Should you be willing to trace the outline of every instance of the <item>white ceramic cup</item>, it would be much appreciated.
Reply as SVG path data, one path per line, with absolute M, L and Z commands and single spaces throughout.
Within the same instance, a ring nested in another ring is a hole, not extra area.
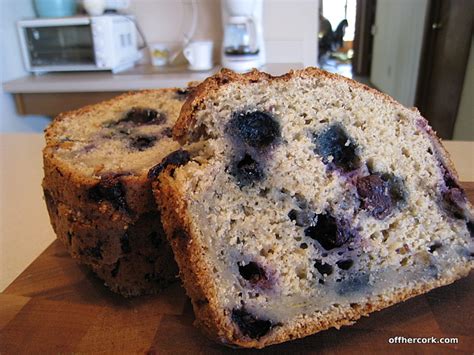
M 106 0 L 83 0 L 83 6 L 87 13 L 91 16 L 99 16 L 103 14 L 106 8 Z
M 200 71 L 212 69 L 213 65 L 213 41 L 191 41 L 186 47 L 183 51 L 184 57 L 188 60 L 189 64 L 188 69 L 193 70 Z
M 155 43 L 150 45 L 150 53 L 152 64 L 155 66 L 163 66 L 168 64 L 170 54 L 170 50 L 168 45 L 163 43 Z

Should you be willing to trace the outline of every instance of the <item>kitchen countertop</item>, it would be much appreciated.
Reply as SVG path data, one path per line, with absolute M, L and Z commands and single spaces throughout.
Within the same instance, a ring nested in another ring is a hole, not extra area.
M 55 236 L 51 227 L 42 195 L 41 182 L 43 176 L 41 151 L 44 144 L 43 134 L 0 134 L 0 291 L 10 284 L 31 262 L 53 242 Z M 460 177 L 460 181 L 474 181 L 474 142 L 447 141 L 443 142 L 451 155 Z
M 185 67 L 172 67 L 162 69 L 148 65 L 140 65 L 120 73 L 114 74 L 110 72 L 83 72 L 51 73 L 40 75 L 30 75 L 17 79 L 3 83 L 3 91 L 14 94 L 20 93 L 24 94 L 28 93 L 97 92 L 114 92 L 171 87 L 185 87 L 189 82 L 196 81 L 201 81 L 218 71 L 221 67 L 216 67 L 209 71 L 196 72 L 187 70 Z M 304 67 L 301 63 L 269 63 L 260 69 L 273 75 L 281 75 L 292 69 L 300 69 Z

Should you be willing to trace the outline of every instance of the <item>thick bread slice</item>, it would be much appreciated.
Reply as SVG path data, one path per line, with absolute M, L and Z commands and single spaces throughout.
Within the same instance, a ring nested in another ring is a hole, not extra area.
M 414 109 L 407 109 L 389 97 L 353 81 L 312 68 L 277 77 L 256 71 L 243 75 L 223 71 L 199 85 L 183 107 L 173 134 L 183 143 L 202 141 L 205 147 L 197 152 L 185 151 L 165 159 L 154 187 L 155 197 L 162 210 L 164 227 L 174 252 L 185 288 L 192 300 L 198 325 L 211 337 L 225 344 L 257 348 L 309 335 L 328 328 L 352 324 L 360 317 L 449 283 L 468 274 L 474 268 L 472 208 L 459 184 L 449 157 L 425 119 Z
M 188 91 L 179 89 L 160 89 L 125 94 L 110 100 L 59 115 L 46 130 L 46 146 L 43 151 L 44 169 L 43 189 L 52 225 L 58 237 L 77 261 L 90 267 L 114 291 L 126 296 L 154 293 L 176 279 L 177 268 L 173 260 L 173 255 L 162 230 L 159 213 L 153 198 L 148 171 L 165 156 L 181 146 L 170 135 Z

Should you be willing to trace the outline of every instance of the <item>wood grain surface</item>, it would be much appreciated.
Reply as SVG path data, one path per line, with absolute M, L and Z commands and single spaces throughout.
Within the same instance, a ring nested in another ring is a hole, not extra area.
M 125 299 L 108 291 L 96 277 L 85 268 L 75 264 L 61 244 L 55 240 L 0 296 L 0 354 L 87 353 L 143 353 L 152 354 L 171 353 L 175 354 L 194 353 L 212 354 L 226 352 L 247 353 L 247 351 L 229 349 L 209 341 L 192 325 L 194 318 L 190 302 L 178 283 L 158 295 Z M 267 353 L 369 354 L 373 353 L 442 354 L 474 354 L 474 272 L 469 276 L 450 285 L 435 290 L 361 319 L 354 326 L 328 330 L 306 338 L 250 352 Z M 459 338 L 458 344 L 390 344 L 389 339 L 396 336 L 411 337 Z M 464 183 L 470 199 L 474 200 L 474 183 Z

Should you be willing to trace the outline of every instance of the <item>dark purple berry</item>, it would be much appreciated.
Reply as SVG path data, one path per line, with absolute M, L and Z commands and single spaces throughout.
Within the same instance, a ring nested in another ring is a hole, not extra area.
M 131 252 L 131 248 L 130 243 L 128 232 L 125 232 L 120 239 L 121 249 L 121 251 L 125 254 L 129 253 Z
M 115 278 L 118 274 L 120 267 L 120 258 L 115 264 L 114 268 L 111 271 L 111 276 Z
M 131 110 L 127 112 L 124 118 L 117 122 L 117 124 L 123 123 L 130 122 L 137 126 L 154 124 L 158 125 L 164 123 L 166 120 L 166 115 L 153 109 L 136 108 L 132 108 Z
M 457 188 L 453 187 L 442 193 L 443 202 L 443 206 L 446 212 L 447 212 L 453 217 L 457 219 L 465 219 L 465 209 L 464 207 L 466 203 L 466 197 L 465 193 L 462 188 Z
M 375 174 L 357 179 L 356 188 L 357 186 L 357 192 L 361 201 L 361 207 L 371 213 L 376 219 L 383 219 L 391 213 L 393 207 L 387 182 L 386 182 L 378 175 Z
M 176 98 L 179 100 L 186 100 L 189 95 L 191 94 L 192 90 L 193 89 L 189 88 L 184 89 L 180 88 L 176 90 Z
M 267 276 L 264 269 L 258 264 L 254 262 L 249 262 L 248 264 L 244 265 L 239 265 L 239 272 L 241 276 L 252 284 L 256 284 L 262 281 L 263 281 L 267 280 Z
M 333 273 L 333 266 L 329 264 L 325 263 L 320 260 L 316 260 L 314 266 L 318 271 L 321 275 L 323 275 L 325 274 L 329 276 L 330 275 Z
M 102 255 L 102 242 L 98 241 L 95 247 L 89 247 L 82 249 L 80 253 L 83 255 L 97 259 L 102 260 L 103 256 Z
M 233 309 L 231 314 L 232 319 L 237 325 L 239 329 L 242 334 L 249 337 L 253 339 L 258 339 L 265 335 L 269 332 L 272 327 L 272 322 L 268 320 L 259 319 L 247 311 L 243 308 L 239 309 Z
M 234 113 L 229 123 L 230 133 L 237 136 L 248 146 L 260 149 L 267 147 L 276 141 L 281 135 L 279 123 L 268 113 L 260 111 L 256 111 L 252 112 L 238 112 Z
M 362 273 L 364 274 L 354 274 L 349 276 L 349 278 L 341 281 L 337 290 L 337 293 L 341 295 L 350 294 L 363 291 L 369 287 L 369 282 L 370 278 L 368 274 Z
M 444 164 L 440 163 L 440 166 L 443 173 L 443 179 L 445 186 L 449 189 L 454 188 L 461 189 L 461 188 L 457 182 L 457 180 L 452 173 Z
M 429 247 L 429 252 L 432 253 L 436 250 L 437 250 L 442 247 L 442 244 L 440 242 L 436 242 Z
M 321 246 L 326 250 L 330 250 L 341 246 L 348 242 L 353 236 L 352 232 L 346 227 L 342 221 L 338 221 L 332 216 L 328 214 L 321 214 L 317 216 L 316 225 L 308 227 L 304 231 L 306 236 L 318 241 Z
M 471 238 L 474 238 L 474 221 L 470 220 L 466 223 L 466 226 L 470 234 Z
M 235 162 L 231 168 L 230 172 L 236 179 L 237 185 L 240 187 L 244 187 L 250 185 L 255 182 L 261 181 L 266 177 L 259 163 L 252 158 L 249 154 L 245 154 L 241 160 Z
M 172 129 L 171 127 L 167 127 L 161 131 L 161 134 L 163 137 L 172 138 Z
M 156 142 L 157 138 L 158 137 L 152 136 L 136 136 L 130 138 L 130 142 L 129 144 L 130 148 L 140 151 L 143 151 L 148 149 L 154 146 Z
M 334 124 L 325 130 L 317 134 L 315 134 L 313 140 L 315 144 L 315 153 L 321 155 L 324 163 L 331 167 L 335 167 L 345 172 L 349 172 L 360 167 L 361 163 L 357 153 L 356 145 L 353 141 L 347 134 L 344 128 L 339 124 Z
M 69 231 L 67 233 L 68 244 L 71 245 L 72 243 L 72 241 L 73 233 Z
M 100 182 L 91 188 L 90 188 L 88 192 L 88 196 L 92 201 L 97 202 L 107 201 L 111 203 L 115 208 L 128 212 L 128 206 L 126 200 L 126 196 L 125 189 L 122 182 L 119 178 L 123 175 L 113 174 L 108 174 L 103 176 L 102 175 Z
M 186 164 L 191 158 L 190 154 L 188 151 L 180 149 L 171 153 L 167 156 L 158 164 L 151 168 L 148 173 L 148 179 L 154 179 L 169 165 L 173 165 L 177 167 Z
M 439 165 L 442 175 L 444 185 L 441 189 L 441 207 L 452 217 L 458 219 L 467 219 L 465 208 L 466 202 L 467 200 L 465 192 L 462 188 L 458 183 L 456 178 L 453 174 L 445 165 L 442 161 L 440 157 L 438 156 Z
M 352 267 L 354 263 L 353 260 L 349 259 L 345 259 L 347 260 L 341 260 L 337 262 L 336 263 L 339 268 L 343 270 L 347 270 L 351 268 Z
M 308 226 L 308 225 L 312 224 L 316 215 L 315 213 L 309 211 L 305 211 L 292 209 L 288 214 L 288 218 L 289 217 L 291 221 L 295 221 L 296 225 L 300 227 Z

